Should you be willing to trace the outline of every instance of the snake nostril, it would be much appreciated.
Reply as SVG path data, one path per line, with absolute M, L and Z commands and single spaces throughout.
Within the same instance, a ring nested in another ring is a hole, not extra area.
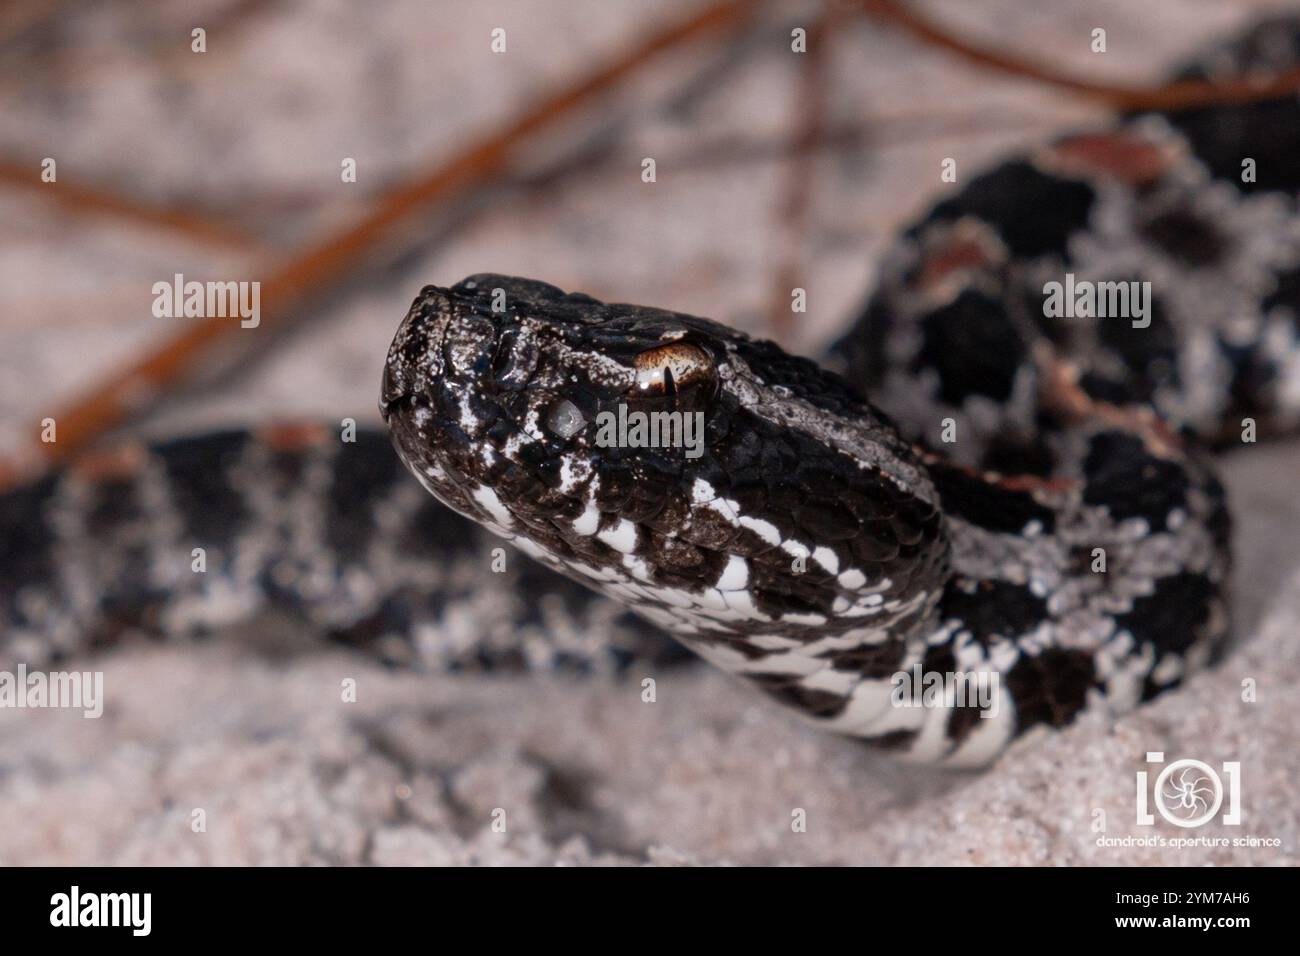
M 495 382 L 501 387 L 507 389 L 518 389 L 526 385 L 537 365 L 538 355 L 536 347 L 532 340 L 516 331 L 512 330 L 503 334 L 498 341 L 492 360 L 492 371 Z
M 386 418 L 393 407 L 408 397 L 408 392 L 405 386 L 404 377 L 399 372 L 395 371 L 393 364 L 389 361 L 383 369 L 379 407 L 381 414 Z

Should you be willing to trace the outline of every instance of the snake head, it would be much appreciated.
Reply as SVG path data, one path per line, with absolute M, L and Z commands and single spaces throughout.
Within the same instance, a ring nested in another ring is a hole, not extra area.
M 456 509 L 505 531 L 520 522 L 564 522 L 577 502 L 602 488 L 601 507 L 636 521 L 649 520 L 665 504 L 667 488 L 709 470 L 712 451 L 731 416 L 713 413 L 721 396 L 719 366 L 733 332 L 706 320 L 640 307 L 610 306 L 533 281 L 486 274 L 472 277 L 449 289 L 424 288 L 401 325 L 387 357 L 380 406 L 402 457 L 433 493 Z
M 913 586 L 936 576 L 945 555 L 932 487 L 904 444 L 842 381 L 808 361 L 706 319 L 638 306 L 606 304 L 540 282 L 478 274 L 450 288 L 426 287 L 415 300 L 389 350 L 380 404 L 400 456 L 425 487 L 445 503 L 514 542 L 522 550 L 636 609 L 677 634 L 786 634 L 873 626 L 926 611 L 933 592 Z M 917 603 L 890 600 L 905 588 L 925 596 Z

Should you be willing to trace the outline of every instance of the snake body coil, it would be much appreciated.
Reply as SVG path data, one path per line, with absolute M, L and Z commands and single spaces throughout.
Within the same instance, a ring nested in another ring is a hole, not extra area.
M 709 320 L 639 306 L 609 305 L 535 281 L 486 274 L 420 293 L 395 338 L 385 367 L 381 408 L 402 460 L 434 497 L 546 565 L 612 599 L 603 601 L 538 566 L 507 560 L 491 575 L 495 539 L 436 505 L 404 477 L 378 434 L 345 445 L 314 429 L 219 434 L 98 458 L 0 498 L 3 656 L 44 661 L 128 631 L 202 630 L 274 602 L 297 610 L 321 629 L 387 657 L 461 668 L 538 663 L 588 671 L 671 650 L 648 636 L 643 617 L 721 668 L 744 677 L 826 728 L 857 736 L 917 760 L 983 764 L 1029 728 L 1065 725 L 1087 706 L 1123 711 L 1176 685 L 1226 648 L 1229 523 L 1222 490 L 1200 447 L 1233 439 L 1244 426 L 1279 434 L 1300 421 L 1300 101 L 1295 98 L 1127 118 L 1109 130 L 1068 137 L 974 179 L 905 234 L 883 263 L 876 294 L 824 368 Z M 1296 24 L 1274 20 L 1206 56 L 1189 76 L 1279 70 L 1300 60 Z M 601 440 L 602 414 L 698 414 L 704 433 L 696 450 Z M 995 693 L 973 705 L 945 685 L 920 706 L 898 706 L 899 674 L 965 676 Z M 191 547 L 204 548 L 208 572 L 190 573 Z

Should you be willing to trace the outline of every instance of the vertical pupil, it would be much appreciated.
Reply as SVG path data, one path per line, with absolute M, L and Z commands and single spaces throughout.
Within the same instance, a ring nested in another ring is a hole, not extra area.
M 713 367 L 710 357 L 700 348 L 686 343 L 676 343 L 642 352 L 634 359 L 635 387 L 642 397 L 666 398 L 681 402 L 708 388 L 713 380 Z

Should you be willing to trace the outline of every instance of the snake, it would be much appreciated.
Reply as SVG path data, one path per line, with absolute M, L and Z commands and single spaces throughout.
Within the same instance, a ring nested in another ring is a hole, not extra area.
M 899 758 L 959 767 L 986 766 L 1022 737 L 1068 726 L 1090 709 L 1117 716 L 1180 685 L 1230 651 L 1231 518 L 1214 453 L 1295 430 L 1300 417 L 1300 100 L 1293 94 L 1165 112 L 1139 111 L 1044 144 L 962 182 L 896 238 L 857 317 L 819 363 L 705 318 L 643 306 L 610 304 L 539 281 L 486 273 L 419 291 L 383 362 L 379 429 L 289 422 L 132 443 L 94 452 L 0 496 L 0 666 L 50 667 L 136 636 L 201 639 L 275 608 L 310 630 L 395 666 L 466 672 L 530 670 L 622 674 L 676 667 L 697 656 L 750 684 L 821 728 L 860 739 Z M 1273 76 L 1300 61 L 1300 20 L 1270 18 L 1197 56 L 1178 77 Z M 667 442 L 603 433 L 613 420 L 665 423 Z

